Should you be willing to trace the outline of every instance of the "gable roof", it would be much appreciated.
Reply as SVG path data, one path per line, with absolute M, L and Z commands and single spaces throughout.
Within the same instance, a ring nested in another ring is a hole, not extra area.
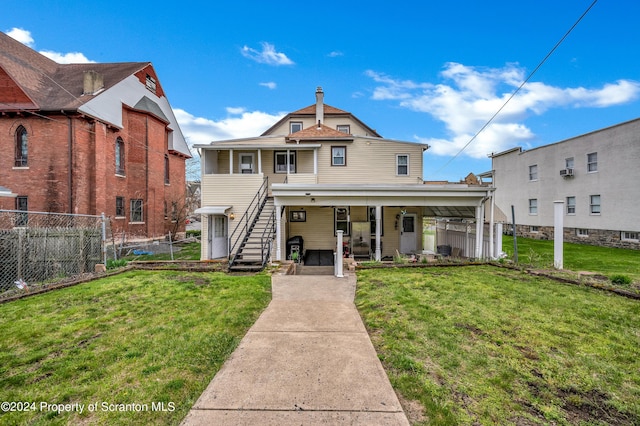
M 273 130 L 277 128 L 283 123 L 289 120 L 297 118 L 302 118 L 316 115 L 316 104 L 311 105 L 290 113 L 285 116 L 260 135 L 265 136 L 270 135 Z M 324 116 L 338 116 L 347 117 L 360 125 L 368 131 L 370 136 L 377 137 L 383 137 L 351 113 L 329 105 L 327 104 L 323 104 L 324 112 Z
M 311 126 L 297 132 L 291 134 L 286 137 L 287 140 L 307 140 L 332 139 L 353 140 L 352 136 L 343 132 L 333 129 L 321 123 L 320 127 L 316 125 Z
M 0 32 L 0 67 L 14 83 L 14 89 L 22 92 L 32 102 L 10 102 L 10 99 L 3 99 L 0 105 L 0 110 L 12 111 L 25 109 L 47 111 L 75 110 L 96 96 L 83 94 L 85 71 L 96 71 L 104 77 L 104 90 L 108 89 L 129 76 L 149 65 L 151 62 L 107 63 L 66 64 L 59 64 L 19 42 L 6 34 Z

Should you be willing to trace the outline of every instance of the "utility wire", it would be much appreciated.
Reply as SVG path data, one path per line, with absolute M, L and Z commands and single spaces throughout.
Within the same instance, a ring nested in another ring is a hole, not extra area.
M 575 28 L 593 7 L 594 7 L 598 0 L 594 0 L 571 27 L 553 47 L 536 67 L 519 86 L 493 115 L 473 136 L 462 148 L 441 167 L 433 173 L 435 174 L 439 173 L 468 148 L 473 141 L 487 128 L 515 96 L 542 66 L 547 60 L 564 41 Z

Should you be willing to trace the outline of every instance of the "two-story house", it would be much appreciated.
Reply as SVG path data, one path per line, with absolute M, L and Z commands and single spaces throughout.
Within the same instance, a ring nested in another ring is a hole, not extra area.
M 426 145 L 384 138 L 352 114 L 324 103 L 324 93 L 320 87 L 316 92 L 316 103 L 288 114 L 259 137 L 219 141 L 196 146 L 201 156 L 202 207 L 195 212 L 204 214 L 203 227 L 202 259 L 230 258 L 233 264 L 254 262 L 264 264 L 271 255 L 275 261 L 300 257 L 309 263 L 338 250 L 336 238 L 339 230 L 343 232 L 345 253 L 377 259 L 393 256 L 397 253 L 414 253 L 422 251 L 422 217 L 454 212 L 457 217 L 482 218 L 483 203 L 490 194 L 491 188 L 466 185 L 425 185 L 422 179 L 424 151 L 428 149 Z M 482 257 L 481 248 L 477 248 L 476 257 Z M 334 263 L 331 256 L 325 256 L 328 261 Z
M 185 199 L 185 161 L 191 155 L 155 70 L 150 62 L 115 63 L 59 64 L 0 32 L 0 149 L 6 154 L 0 157 L 0 184 L 14 196 L 0 198 L 0 209 L 96 215 L 104 214 L 110 217 L 112 230 L 117 235 L 126 234 L 144 237 L 164 236 L 169 229 L 175 229 L 172 214 Z
M 518 234 L 534 238 L 553 239 L 554 215 L 554 201 L 564 201 L 564 241 L 606 246 L 640 249 L 640 223 L 637 218 L 640 207 L 637 185 L 640 178 L 640 118 L 566 140 L 524 151 L 520 148 L 514 148 L 491 156 L 495 190 L 495 204 L 501 210 L 509 213 L 514 206 Z

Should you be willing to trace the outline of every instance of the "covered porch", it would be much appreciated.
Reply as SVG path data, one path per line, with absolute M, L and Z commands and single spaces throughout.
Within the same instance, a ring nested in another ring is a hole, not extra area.
M 273 257 L 277 262 L 291 257 L 287 241 L 292 237 L 300 236 L 304 241 L 304 249 L 335 250 L 338 230 L 343 231 L 344 254 L 366 257 L 378 260 L 392 256 L 396 253 L 421 253 L 423 249 L 422 228 L 423 217 L 451 217 L 475 220 L 477 240 L 471 252 L 474 258 L 493 257 L 493 243 L 487 248 L 482 245 L 483 239 L 486 201 L 491 198 L 493 187 L 452 184 L 438 185 L 310 184 L 275 184 L 271 186 L 276 211 L 282 215 L 276 222 L 276 232 Z M 490 233 L 494 226 L 489 226 Z

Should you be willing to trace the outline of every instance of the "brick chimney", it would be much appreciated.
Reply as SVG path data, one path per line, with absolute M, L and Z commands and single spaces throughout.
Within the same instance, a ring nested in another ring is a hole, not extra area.
M 93 95 L 95 94 L 104 88 L 104 79 L 102 75 L 94 71 L 84 71 L 83 88 L 83 95 Z
M 318 86 L 316 90 L 316 122 L 318 123 L 318 127 L 320 127 L 322 123 L 323 125 L 324 119 L 324 105 L 323 101 L 324 95 L 322 88 L 323 87 Z

